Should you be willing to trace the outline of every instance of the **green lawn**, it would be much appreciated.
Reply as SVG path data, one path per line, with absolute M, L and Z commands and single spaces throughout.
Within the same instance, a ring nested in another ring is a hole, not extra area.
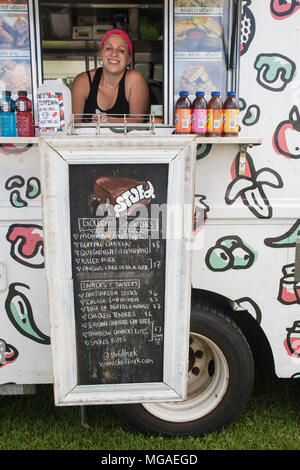
M 265 383 L 257 382 L 249 404 L 239 419 L 221 432 L 209 434 L 201 437 L 175 438 L 167 438 L 141 435 L 129 430 L 116 414 L 112 407 L 96 406 L 86 408 L 86 418 L 89 428 L 85 428 L 81 425 L 79 407 L 55 407 L 53 403 L 52 385 L 38 386 L 36 395 L 18 396 L 6 396 L 0 398 L 0 450 L 296 450 L 300 449 L 299 387 L 300 383 L 296 380 L 273 380 Z

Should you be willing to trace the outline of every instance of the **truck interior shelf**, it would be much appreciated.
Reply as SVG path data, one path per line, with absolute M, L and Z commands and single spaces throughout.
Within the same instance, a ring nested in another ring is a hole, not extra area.
M 133 3 L 135 2 L 127 3 L 114 3 L 110 2 L 102 3 L 96 3 L 86 2 L 88 3 L 80 2 L 73 2 L 40 2 L 40 6 L 58 7 L 63 8 L 69 7 L 76 8 L 97 8 L 101 9 L 106 8 L 112 8 L 116 9 L 125 8 L 134 8 L 145 9 L 158 8 L 162 8 L 162 5 L 159 3 L 139 3 L 141 2 Z

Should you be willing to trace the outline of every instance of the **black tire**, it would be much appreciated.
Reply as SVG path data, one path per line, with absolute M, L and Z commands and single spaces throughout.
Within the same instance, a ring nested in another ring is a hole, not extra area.
M 122 419 L 134 430 L 138 432 L 171 436 L 199 435 L 217 430 L 228 425 L 238 417 L 248 401 L 252 390 L 254 378 L 254 370 L 252 354 L 248 344 L 240 329 L 227 316 L 207 305 L 201 305 L 196 303 L 192 309 L 191 320 L 188 388 L 187 401 L 175 403 L 163 403 L 116 405 L 115 409 Z

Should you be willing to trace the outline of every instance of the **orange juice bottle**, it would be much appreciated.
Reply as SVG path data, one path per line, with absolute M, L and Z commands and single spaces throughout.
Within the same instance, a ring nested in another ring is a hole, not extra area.
M 196 91 L 196 97 L 192 104 L 192 133 L 199 134 L 206 137 L 207 129 L 207 104 L 205 98 L 205 93 L 201 91 Z
M 224 118 L 223 135 L 227 137 L 232 136 L 237 136 L 239 128 L 238 122 L 239 110 L 239 106 L 238 102 L 236 98 L 236 92 L 229 91 L 227 95 L 228 96 L 224 103 Z
M 223 105 L 222 101 L 220 97 L 220 92 L 216 91 L 211 93 L 211 98 L 207 106 L 208 110 L 207 135 L 213 137 L 221 137 L 223 130 Z
M 188 97 L 188 91 L 180 91 L 179 98 L 176 103 L 175 108 L 175 130 L 176 134 L 187 134 L 191 133 L 192 119 L 192 114 L 191 103 Z

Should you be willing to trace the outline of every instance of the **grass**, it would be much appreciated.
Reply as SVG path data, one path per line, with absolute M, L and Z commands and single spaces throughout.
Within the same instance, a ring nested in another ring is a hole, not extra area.
M 38 385 L 36 395 L 12 396 L 0 397 L 0 450 L 191 450 L 300 450 L 299 415 L 299 401 L 298 396 L 300 384 L 298 380 L 273 379 L 268 382 L 257 381 L 251 398 L 246 408 L 239 418 L 227 428 L 218 433 L 213 433 L 200 437 L 168 438 L 138 434 L 128 429 L 125 423 L 120 420 L 111 406 L 91 406 L 86 409 L 86 421 L 89 427 L 85 428 L 81 425 L 79 407 L 54 407 L 52 385 Z

